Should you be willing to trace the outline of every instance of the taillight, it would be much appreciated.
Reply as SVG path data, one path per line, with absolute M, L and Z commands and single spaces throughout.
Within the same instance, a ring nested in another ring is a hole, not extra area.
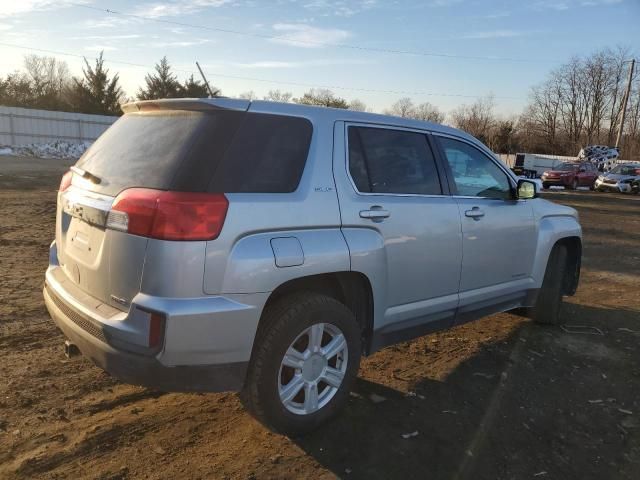
M 73 175 L 73 172 L 69 171 L 67 171 L 63 176 L 61 180 L 59 188 L 59 192 L 63 192 L 67 189 L 68 189 L 71 184 Z
M 107 227 L 137 235 L 166 240 L 212 240 L 218 237 L 222 229 L 228 208 L 228 199 L 222 194 L 197 193 L 164 191 L 142 188 L 131 188 L 120 193 L 114 201 L 107 220 Z

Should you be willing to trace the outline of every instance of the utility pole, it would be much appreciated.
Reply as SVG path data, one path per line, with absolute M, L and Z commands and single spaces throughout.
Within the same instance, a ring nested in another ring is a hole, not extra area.
M 624 96 L 622 104 L 621 121 L 617 136 L 616 141 L 615 147 L 619 147 L 622 136 L 623 131 L 627 105 L 630 94 L 635 63 L 635 59 L 631 59 L 630 62 L 631 64 L 629 72 L 628 82 Z
M 198 62 L 197 61 L 195 62 L 209 93 L 209 97 L 211 98 L 215 97 L 218 92 L 217 90 L 214 94 L 214 91 L 213 93 L 207 79 L 204 74 Z

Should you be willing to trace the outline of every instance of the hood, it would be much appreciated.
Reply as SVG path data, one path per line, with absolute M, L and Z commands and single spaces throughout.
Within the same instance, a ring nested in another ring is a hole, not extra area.
M 616 180 L 617 181 L 632 180 L 639 177 L 635 176 L 619 174 L 615 174 L 607 173 L 607 174 L 600 176 L 604 179 Z

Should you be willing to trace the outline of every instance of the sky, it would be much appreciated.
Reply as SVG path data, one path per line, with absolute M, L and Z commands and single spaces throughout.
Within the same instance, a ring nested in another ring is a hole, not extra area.
M 118 72 L 126 94 L 134 96 L 144 77 L 165 54 L 181 80 L 196 72 L 195 60 L 199 62 L 210 82 L 232 97 L 251 90 L 260 98 L 270 90 L 288 91 L 297 96 L 312 87 L 327 87 L 343 98 L 362 100 L 372 111 L 382 111 L 401 97 L 410 97 L 417 103 L 428 101 L 445 112 L 483 96 L 494 95 L 497 112 L 506 116 L 518 114 L 526 104 L 531 87 L 543 81 L 549 72 L 575 55 L 587 55 L 605 47 L 628 46 L 640 60 L 640 0 L 299 0 L 158 0 L 137 2 L 116 0 L 0 0 L 0 76 L 21 68 L 25 54 L 51 55 L 67 62 L 73 75 L 80 74 L 84 56 L 91 62 L 103 50 L 105 62 L 111 73 Z

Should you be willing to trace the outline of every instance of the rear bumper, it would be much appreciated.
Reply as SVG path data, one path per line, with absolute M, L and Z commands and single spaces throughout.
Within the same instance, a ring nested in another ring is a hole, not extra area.
M 128 312 L 124 311 L 106 318 L 104 314 L 104 306 L 78 289 L 61 274 L 57 261 L 54 242 L 52 249 L 43 292 L 45 304 L 53 320 L 71 342 L 77 345 L 80 351 L 97 365 L 124 382 L 151 387 L 166 391 L 217 391 L 238 390 L 242 388 L 262 308 L 268 297 L 268 293 L 190 298 L 164 298 L 138 294 L 133 300 Z M 141 326 L 137 309 L 143 309 L 164 315 L 164 336 L 160 347 L 153 350 L 141 346 L 141 339 L 148 335 Z
M 98 339 L 74 322 L 58 305 L 53 299 L 54 294 L 47 285 L 44 290 L 45 304 L 53 320 L 68 339 L 77 346 L 83 355 L 91 360 L 98 366 L 123 382 L 145 386 L 165 391 L 208 391 L 213 392 L 242 389 L 248 362 L 240 362 L 212 365 L 184 366 L 165 366 L 155 358 L 128 352 L 116 348 Z

